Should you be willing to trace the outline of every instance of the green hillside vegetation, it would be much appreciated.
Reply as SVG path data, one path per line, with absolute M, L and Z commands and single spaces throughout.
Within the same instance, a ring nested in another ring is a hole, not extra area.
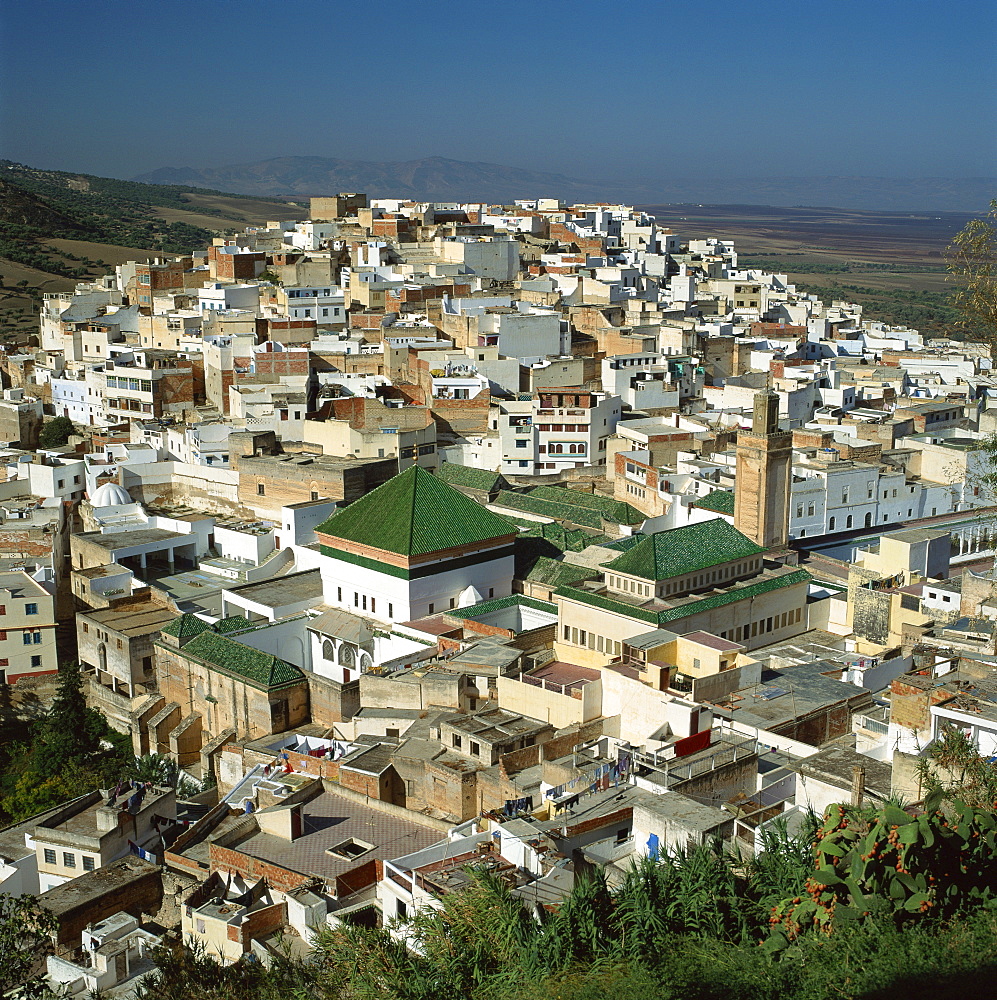
M 961 340 L 984 339 L 985 332 L 980 325 L 968 322 L 952 303 L 955 289 L 942 291 L 880 288 L 849 284 L 824 284 L 798 283 L 796 287 L 800 291 L 816 295 L 828 304 L 835 300 L 843 300 L 862 304 L 864 318 L 879 320 L 890 325 L 903 325 L 918 329 L 925 339 L 945 337 Z
M 43 292 L 71 290 L 77 281 L 98 277 L 125 260 L 191 252 L 206 247 L 215 236 L 272 218 L 300 218 L 303 209 L 277 200 L 270 201 L 187 186 L 150 184 L 56 171 L 41 170 L 0 159 L 0 334 L 5 341 L 24 343 L 36 332 L 39 303 Z

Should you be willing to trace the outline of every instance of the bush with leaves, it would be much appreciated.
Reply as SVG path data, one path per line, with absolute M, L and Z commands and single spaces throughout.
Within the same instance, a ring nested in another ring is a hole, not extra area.
M 53 704 L 43 718 L 34 725 L 31 743 L 11 759 L 0 779 L 4 793 L 0 806 L 11 819 L 19 820 L 79 795 L 114 784 L 127 774 L 132 764 L 130 738 L 112 730 L 101 713 L 87 706 L 83 690 L 83 679 L 78 663 L 63 663 L 59 670 L 59 685 Z
M 64 416 L 60 416 L 44 422 L 39 435 L 39 446 L 45 448 L 61 447 L 66 444 L 69 438 L 75 431 L 75 426 L 70 418 Z
M 959 800 L 944 802 L 942 789 L 936 789 L 926 798 L 923 811 L 914 816 L 890 802 L 880 809 L 860 811 L 836 804 L 829 807 L 815 844 L 815 871 L 807 879 L 804 892 L 773 907 L 770 934 L 764 947 L 771 952 L 780 952 L 805 932 L 816 930 L 829 934 L 846 924 L 870 918 L 901 926 L 924 918 L 947 919 L 981 908 L 997 909 L 997 819 L 992 808 L 980 809 Z
M 24 1000 L 51 996 L 50 992 L 40 976 L 42 958 L 47 950 L 50 934 L 56 929 L 56 920 L 50 912 L 39 905 L 36 897 L 27 894 L 18 896 L 0 893 L 0 996 L 16 996 Z

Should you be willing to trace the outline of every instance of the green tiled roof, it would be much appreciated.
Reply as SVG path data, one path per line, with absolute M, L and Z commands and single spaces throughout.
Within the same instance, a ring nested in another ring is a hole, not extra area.
M 215 623 L 214 628 L 215 631 L 222 634 L 235 631 L 240 631 L 255 627 L 255 623 L 251 621 L 243 616 L 236 615 L 221 620 Z
M 664 531 L 647 536 L 623 554 L 605 565 L 606 569 L 655 581 L 664 580 L 730 561 L 762 553 L 766 549 L 757 545 L 723 519 L 716 519 Z
M 199 635 L 184 646 L 182 654 L 194 657 L 208 664 L 244 678 L 255 687 L 273 689 L 304 681 L 304 675 L 299 668 L 276 657 L 209 630 Z
M 469 618 L 475 619 L 481 616 L 511 607 L 522 606 L 557 615 L 557 605 L 519 594 L 514 594 L 507 597 L 482 602 L 468 607 L 450 610 L 444 612 L 448 617 L 464 619 Z
M 210 631 L 212 626 L 193 615 L 185 613 L 162 628 L 159 632 L 178 638 L 186 638 L 198 635 L 206 631 Z
M 466 466 L 455 463 L 443 462 L 436 474 L 439 478 L 452 485 L 489 492 L 496 490 L 505 485 L 505 479 L 498 473 Z
M 807 582 L 812 578 L 805 569 L 799 569 L 791 573 L 773 577 L 743 586 L 735 586 L 716 594 L 712 594 L 674 607 L 656 611 L 571 586 L 561 586 L 556 594 L 633 619 L 646 622 L 660 627 L 679 619 L 786 587 Z
M 565 520 L 600 530 L 604 527 L 602 515 L 597 511 L 535 497 L 531 494 L 524 494 L 507 491 L 501 491 L 495 501 L 495 505 L 515 510 L 519 510 L 558 520 Z
M 734 512 L 735 500 L 733 491 L 716 490 L 701 499 L 697 499 L 693 505 L 695 507 L 733 516 Z
M 324 534 L 406 556 L 422 555 L 513 534 L 517 531 L 516 527 L 424 469 L 414 465 L 335 514 L 314 529 Z
M 605 536 L 599 535 L 592 535 L 581 529 L 571 529 L 557 523 L 542 523 L 534 522 L 529 529 L 521 533 L 520 538 L 534 537 L 543 539 L 551 543 L 562 551 L 581 551 L 591 545 L 598 545 L 607 540 Z
M 526 577 L 530 583 L 541 583 L 554 588 L 565 586 L 583 580 L 592 579 L 599 575 L 597 570 L 547 557 L 541 556 L 535 562 Z
M 647 516 L 627 503 L 596 494 L 582 492 L 561 487 L 549 486 L 540 486 L 530 491 L 529 496 L 578 507 L 599 511 L 607 521 L 622 524 L 634 524 L 643 522 Z
M 613 549 L 622 552 L 628 551 L 645 539 L 647 536 L 641 533 L 637 533 L 614 540 L 607 541 L 604 545 L 605 548 Z

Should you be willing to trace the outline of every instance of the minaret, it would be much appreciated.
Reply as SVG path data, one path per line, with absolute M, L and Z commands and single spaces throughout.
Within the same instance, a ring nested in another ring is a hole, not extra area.
M 783 548 L 787 544 L 792 462 L 792 432 L 780 430 L 778 420 L 779 396 L 773 389 L 765 389 L 755 394 L 751 430 L 739 430 L 737 442 L 734 525 L 737 529 L 758 544 L 767 548 Z

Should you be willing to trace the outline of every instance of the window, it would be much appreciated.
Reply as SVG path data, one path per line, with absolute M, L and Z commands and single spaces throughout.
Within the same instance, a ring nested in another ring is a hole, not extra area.
M 265 483 L 257 483 L 257 495 L 261 496 L 265 496 Z
M 461 736 L 457 734 L 452 734 L 452 744 L 454 748 L 460 749 L 462 745 L 462 741 Z
M 76 868 L 76 862 L 75 855 L 70 852 L 63 852 L 63 865 L 68 868 Z
M 35 603 L 29 603 L 25 605 L 25 615 L 33 615 L 38 614 L 38 605 Z
M 428 613 L 432 614 L 435 610 L 435 604 L 431 602 L 428 606 Z
M 480 756 L 480 747 L 479 743 L 472 741 L 470 744 L 470 751 L 471 755 L 476 756 Z
M 318 491 L 313 490 L 312 492 L 311 490 L 311 501 L 315 501 L 319 500 L 319 495 Z
M 42 666 L 42 657 L 39 655 L 32 655 L 31 658 L 31 667 L 34 668 Z
M 44 863 L 53 865 L 56 864 L 56 852 L 52 849 L 44 849 Z
M 830 517 L 828 526 L 830 531 L 835 531 L 835 517 Z
M 342 603 L 342 589 L 341 587 L 337 587 L 337 602 Z
M 82 630 L 85 635 L 89 632 L 89 627 L 88 625 L 85 621 L 82 626 Z
M 93 871 L 95 867 L 95 858 L 88 856 L 83 856 L 82 861 L 83 871 Z
M 389 618 L 393 618 L 393 604 L 389 602 L 388 609 L 388 616 Z

